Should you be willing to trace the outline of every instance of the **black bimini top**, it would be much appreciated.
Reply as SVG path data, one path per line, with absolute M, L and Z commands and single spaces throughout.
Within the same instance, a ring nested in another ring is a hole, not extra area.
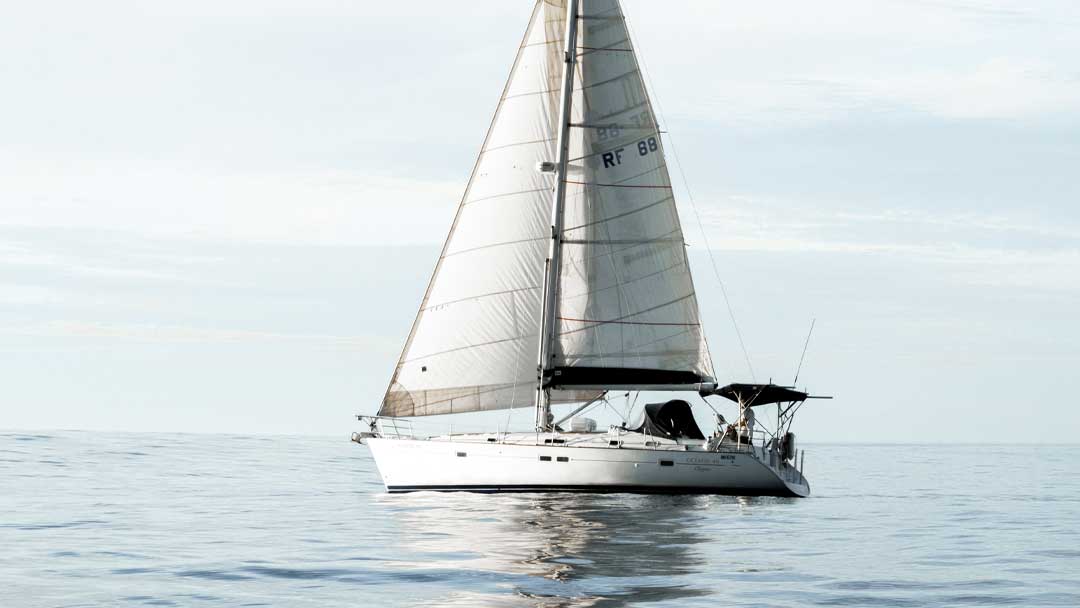
M 750 406 L 757 406 L 777 403 L 798 402 L 806 400 L 809 396 L 807 393 L 774 384 L 746 384 L 734 383 L 718 389 L 713 393 L 735 402 Z

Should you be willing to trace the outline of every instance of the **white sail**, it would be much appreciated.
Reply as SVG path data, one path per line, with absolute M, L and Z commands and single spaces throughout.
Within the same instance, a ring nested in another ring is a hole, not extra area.
M 578 62 L 570 111 L 570 150 L 555 306 L 553 359 L 544 366 L 553 402 L 587 399 L 597 394 L 574 387 L 690 384 L 712 377 L 712 368 L 702 331 L 681 230 L 657 126 L 617 0 L 583 0 L 576 43 Z M 538 163 L 556 161 L 567 8 L 562 0 L 538 0 L 480 155 L 379 413 L 390 416 L 417 416 L 500 409 L 533 404 L 542 327 L 545 262 L 550 241 L 555 174 L 537 172 Z
M 571 146 L 557 305 L 554 386 L 590 385 L 673 384 L 711 378 L 714 373 L 704 338 L 682 233 L 659 132 L 618 0 L 583 0 L 580 30 L 578 81 L 572 103 L 575 110 Z
M 391 416 L 418 416 L 531 406 L 536 383 L 543 275 L 550 233 L 550 218 L 554 176 L 537 172 L 537 162 L 553 160 L 559 108 L 558 93 L 563 72 L 562 50 L 565 24 L 565 4 L 538 0 L 474 171 L 379 413 Z M 575 399 L 575 394 L 556 395 L 559 400 Z

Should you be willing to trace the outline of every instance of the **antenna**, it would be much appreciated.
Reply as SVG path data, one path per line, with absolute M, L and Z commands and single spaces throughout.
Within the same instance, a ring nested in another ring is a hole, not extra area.
M 810 327 L 799 362 L 793 383 L 792 384 L 793 386 L 797 385 L 797 381 L 800 374 L 811 336 L 816 322 L 816 318 L 813 318 Z

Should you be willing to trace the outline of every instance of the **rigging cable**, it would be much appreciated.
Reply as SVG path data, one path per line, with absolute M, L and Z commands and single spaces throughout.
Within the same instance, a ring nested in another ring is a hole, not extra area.
M 716 280 L 720 287 L 726 307 L 752 380 L 756 383 L 756 378 L 746 346 L 740 330 L 724 283 L 722 279 L 699 212 L 693 196 L 682 164 L 679 158 L 672 134 L 669 130 L 665 132 L 668 140 L 671 144 L 672 156 L 678 168 L 693 211 L 707 251 Z M 635 58 L 640 65 L 649 89 L 656 92 L 650 73 L 641 53 L 635 53 Z M 632 41 L 638 39 L 623 9 L 623 18 Z M 656 102 L 656 110 L 667 125 L 658 96 L 655 96 Z
M 816 323 L 816 318 L 814 318 L 811 324 L 798 365 L 794 380 L 792 385 L 795 386 L 799 377 L 809 342 L 811 338 L 814 327 Z

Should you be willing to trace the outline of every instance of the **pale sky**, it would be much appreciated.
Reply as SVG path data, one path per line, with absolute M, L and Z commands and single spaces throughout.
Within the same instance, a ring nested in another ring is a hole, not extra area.
M 0 22 L 0 361 L 0 428 L 341 434 L 354 430 L 352 413 L 376 411 L 486 129 L 532 6 L 532 0 L 475 0 L 471 2 L 261 1 L 9 3 Z M 669 139 L 683 166 L 759 380 L 791 381 L 810 319 L 819 319 L 799 384 L 837 399 L 805 406 L 798 430 L 804 441 L 1076 441 L 1080 414 L 1069 393 L 1080 365 L 1080 4 L 1070 0 L 832 0 L 820 1 L 623 0 Z M 747 381 L 747 371 L 678 169 L 673 174 L 713 357 L 721 381 Z

